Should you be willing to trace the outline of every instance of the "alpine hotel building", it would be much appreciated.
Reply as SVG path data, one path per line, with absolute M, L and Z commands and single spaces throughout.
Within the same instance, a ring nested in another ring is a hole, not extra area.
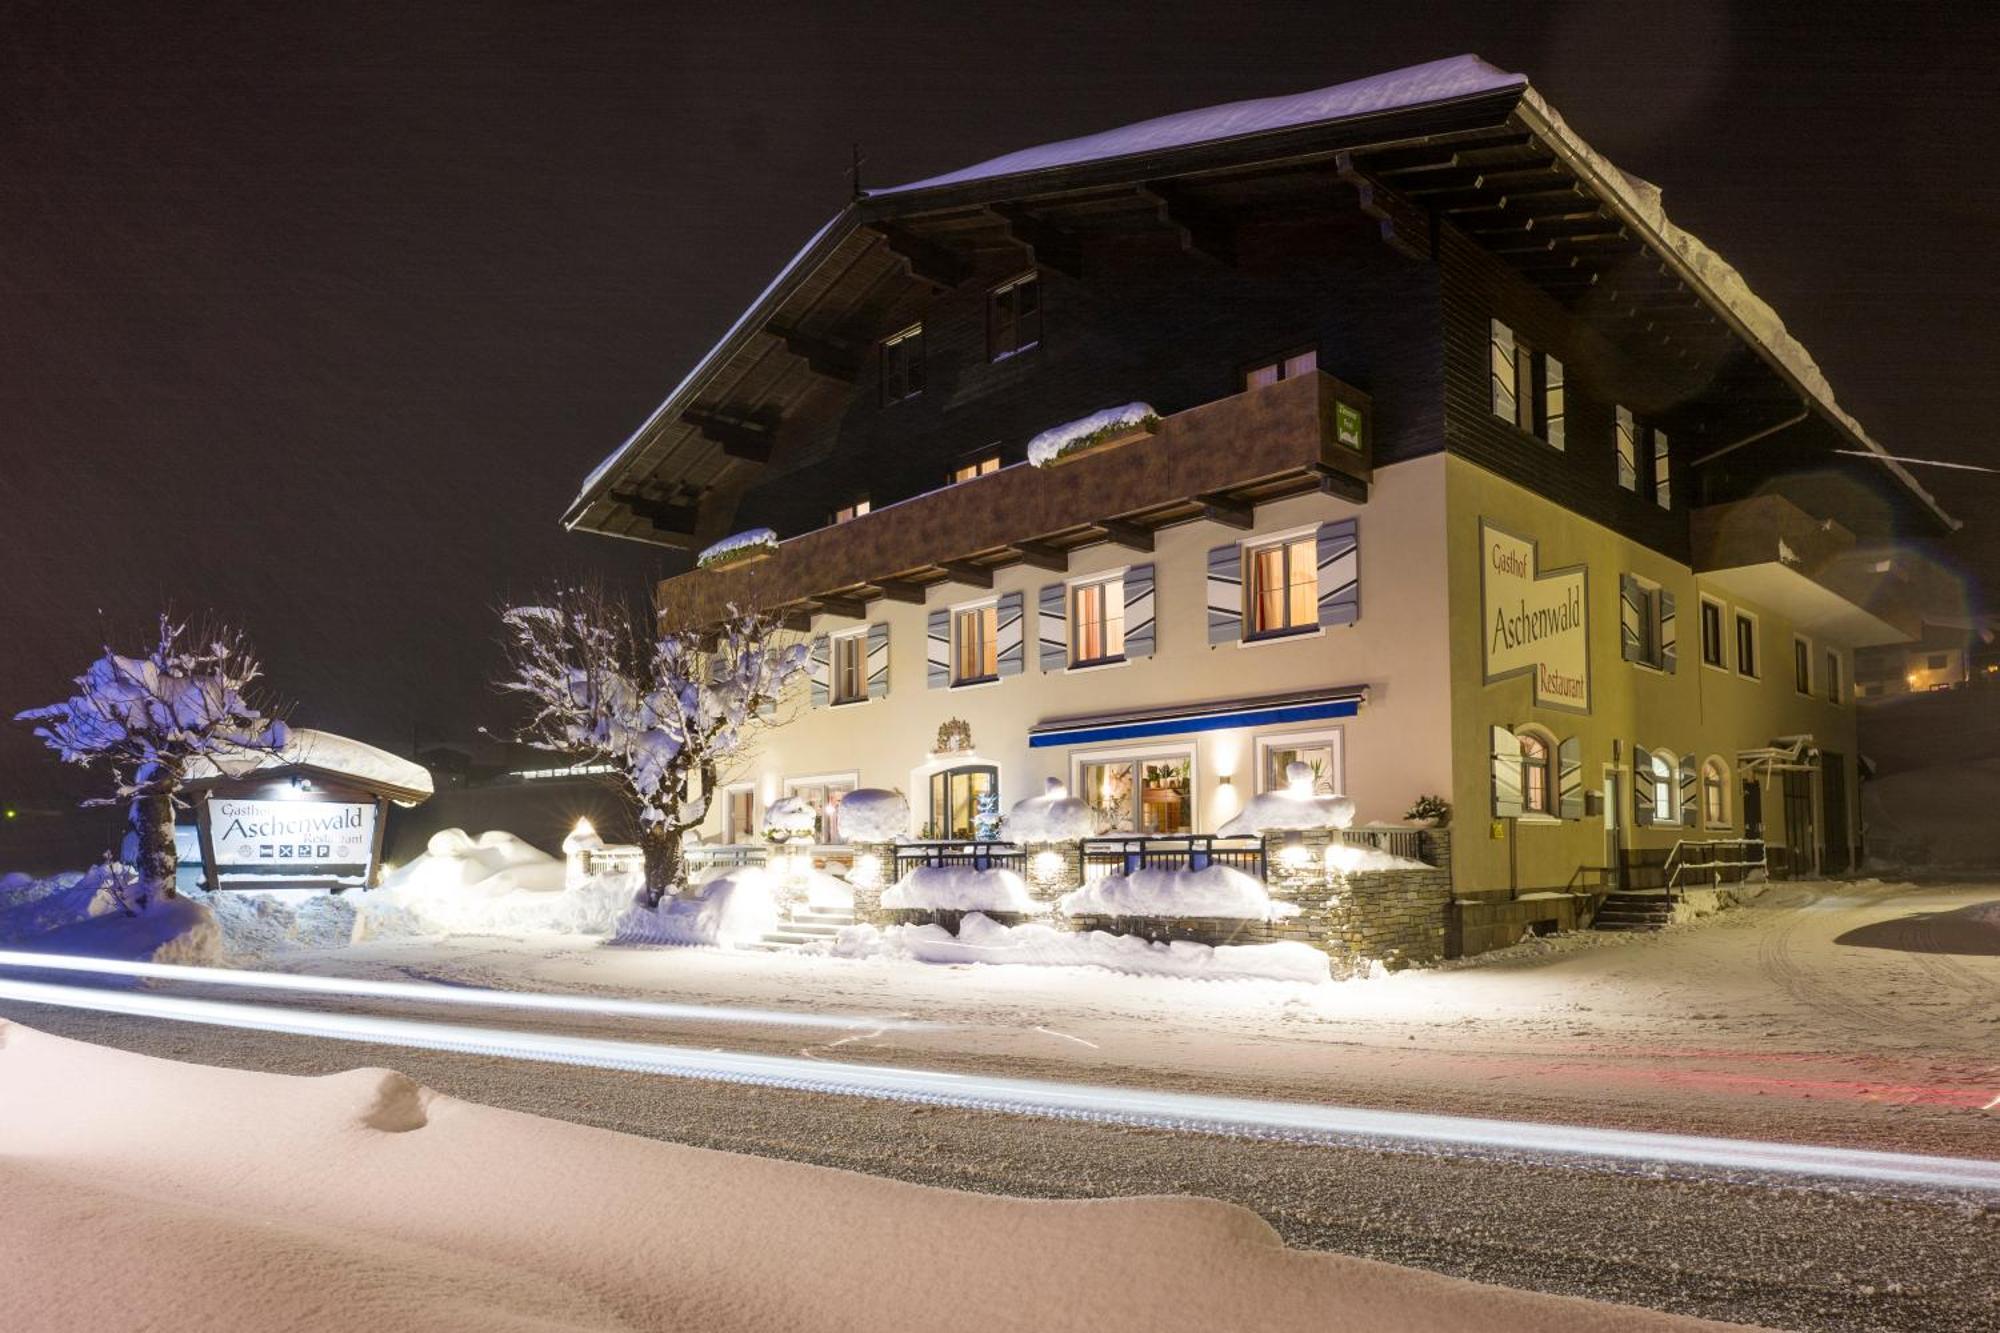
M 1851 654 L 1918 632 L 1898 606 L 1899 537 L 1947 532 L 1953 521 L 1838 405 L 1812 361 L 1732 269 L 1664 218 L 1656 190 L 1596 156 L 1522 78 L 1464 56 L 1316 92 L 1169 116 L 861 196 L 816 234 L 639 431 L 591 476 L 565 519 L 572 528 L 692 550 L 761 526 L 780 539 L 767 557 L 666 578 L 656 594 L 664 624 L 709 624 L 734 605 L 778 611 L 813 639 L 811 683 L 711 814 L 710 840 L 750 841 L 770 800 L 800 794 L 824 811 L 821 841 L 838 842 L 838 796 L 860 785 L 907 793 L 914 836 L 964 837 L 1054 776 L 1097 806 L 1107 832 L 1212 833 L 1297 759 L 1357 803 L 1361 823 L 1399 823 L 1420 793 L 1449 801 L 1456 948 L 1481 949 L 1499 906 L 1533 896 L 1552 922 L 1579 924 L 1608 887 L 1643 883 L 1676 846 L 1764 839 L 1773 874 L 1841 871 L 1860 850 Z M 1036 436 L 1127 403 L 1151 407 L 1051 437 L 1089 442 L 1041 466 L 1027 460 Z M 970 750 L 938 743 L 949 720 L 970 728 Z

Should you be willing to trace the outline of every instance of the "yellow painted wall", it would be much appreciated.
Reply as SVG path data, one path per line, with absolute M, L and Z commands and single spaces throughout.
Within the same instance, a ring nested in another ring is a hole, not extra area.
M 1581 737 L 1584 789 L 1601 791 L 1618 742 L 1628 847 L 1666 849 L 1678 839 L 1742 836 L 1737 752 L 1766 744 L 1777 736 L 1810 733 L 1821 748 L 1840 753 L 1846 766 L 1849 838 L 1858 832 L 1855 724 L 1850 690 L 1839 705 L 1794 690 L 1791 622 L 1768 606 L 1746 606 L 1759 618 L 1760 679 L 1743 678 L 1733 668 L 1733 597 L 1722 596 L 1728 669 L 1709 668 L 1701 661 L 1699 595 L 1707 586 L 1686 567 L 1457 457 L 1445 460 L 1448 528 L 1455 877 L 1459 891 L 1562 889 L 1580 866 L 1603 866 L 1607 860 L 1604 820 L 1594 813 L 1580 820 L 1520 821 L 1491 836 L 1490 727 L 1541 724 L 1557 738 Z M 1527 677 L 1483 684 L 1486 626 L 1481 605 L 1481 517 L 1539 543 L 1539 568 L 1586 565 L 1592 704 L 1587 717 L 1535 705 Z M 1725 759 L 1731 772 L 1729 822 L 1722 827 L 1671 827 L 1633 828 L 1630 817 L 1633 745 Z M 1619 586 L 1620 573 L 1636 574 L 1675 593 L 1679 668 L 1671 675 L 1620 659 Z M 1763 804 L 1767 840 L 1786 842 L 1781 786 L 1767 782 Z M 1820 689 L 1826 643 L 1813 644 L 1813 684 Z M 1851 679 L 1852 653 L 1842 647 L 1843 679 Z

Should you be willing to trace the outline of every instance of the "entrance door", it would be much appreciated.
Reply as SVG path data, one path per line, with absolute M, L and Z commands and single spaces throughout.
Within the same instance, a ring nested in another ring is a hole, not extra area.
M 1614 768 L 1606 768 L 1603 791 L 1603 816 L 1605 843 L 1605 873 L 1606 887 L 1615 891 L 1622 885 L 1624 852 L 1622 836 L 1624 787 L 1620 771 Z
M 1741 807 L 1743 814 L 1745 838 L 1760 841 L 1764 839 L 1764 820 L 1762 812 L 1762 786 L 1756 779 L 1745 779 L 1742 785 L 1742 796 Z
M 933 774 L 930 779 L 930 797 L 931 815 L 929 836 L 945 839 L 971 839 L 991 832 L 991 826 L 998 820 L 998 771 L 993 766 L 965 766 Z
M 1821 759 L 1822 827 L 1824 831 L 1823 872 L 1829 874 L 1839 874 L 1849 869 L 1850 861 L 1847 802 L 1844 758 L 1839 754 L 1823 751 Z
M 1790 872 L 1795 875 L 1817 874 L 1816 842 L 1811 794 L 1811 773 L 1787 770 L 1783 775 L 1782 800 Z

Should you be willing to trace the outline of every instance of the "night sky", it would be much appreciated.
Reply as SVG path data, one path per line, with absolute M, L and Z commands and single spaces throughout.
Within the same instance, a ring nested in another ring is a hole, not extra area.
M 2000 463 L 2000 195 L 1988 166 L 2000 136 L 2000 6 L 1782 5 L 1252 4 L 1022 7 L 1009 14 L 969 6 L 543 5 L 0 4 L 0 710 L 56 699 L 107 633 L 133 643 L 162 602 L 226 613 L 248 625 L 297 720 L 394 746 L 506 720 L 493 691 L 496 604 L 559 576 L 596 575 L 639 592 L 672 558 L 659 550 L 561 531 L 557 520 L 588 470 L 628 435 L 799 244 L 845 200 L 850 140 L 862 142 L 873 184 L 918 178 L 1018 147 L 1194 106 L 1310 88 L 1469 50 L 1530 77 L 1581 133 L 1625 168 L 1662 184 L 1671 213 L 1734 262 L 1817 356 L 1845 404 L 1892 450 L 1917 456 Z M 19 725 L 0 735 L 0 797 L 32 807 L 75 790 Z M 2000 478 L 1920 471 L 1958 516 L 1984 524 Z M 1974 534 L 1965 558 L 2000 549 L 1991 531 Z

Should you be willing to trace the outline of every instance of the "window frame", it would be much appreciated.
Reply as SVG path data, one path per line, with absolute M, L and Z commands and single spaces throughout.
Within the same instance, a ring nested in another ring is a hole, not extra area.
M 880 405 L 885 407 L 908 401 L 923 395 L 927 380 L 926 360 L 927 344 L 924 324 L 919 321 L 883 339 L 881 343 L 879 358 L 879 391 Z M 892 365 L 897 368 L 898 391 L 892 390 Z M 911 348 L 906 352 L 891 354 L 894 348 Z
M 1725 635 L 1725 627 L 1729 624 L 1727 604 L 1721 600 L 1704 593 L 1698 595 L 1698 615 L 1701 661 L 1705 667 L 1726 673 L 1729 668 L 1729 644 Z M 1711 609 L 1714 613 L 1714 636 L 1711 644 L 1709 615 Z
M 825 805 L 812 807 L 819 811 L 820 821 L 814 840 L 816 845 L 846 845 L 845 839 L 840 836 L 838 809 L 841 799 L 860 787 L 859 770 L 846 770 L 785 777 L 781 783 L 783 794 L 788 797 L 795 796 L 804 788 L 840 789 L 840 799 L 832 799 Z
M 1241 641 L 1245 643 L 1267 642 L 1320 631 L 1318 601 L 1317 525 L 1246 540 L 1238 544 L 1242 580 L 1243 610 Z M 1284 594 L 1282 601 L 1286 623 L 1280 628 L 1257 630 L 1260 603 L 1259 554 L 1275 549 L 1284 552 Z M 1293 620 L 1292 600 L 1297 583 L 1292 577 L 1294 548 L 1304 545 L 1312 548 L 1309 564 L 1311 617 L 1301 622 Z
M 1291 350 L 1247 363 L 1241 369 L 1240 379 L 1243 392 L 1318 372 L 1318 347 L 1315 343 L 1300 345 Z M 1308 356 L 1312 359 L 1312 365 L 1296 370 L 1292 369 L 1292 363 Z M 1272 372 L 1272 378 L 1260 384 L 1254 380 L 1257 375 L 1267 370 Z
M 1042 344 L 1045 308 L 1039 273 L 1037 269 L 1022 272 L 989 289 L 986 301 L 988 362 L 995 364 L 1035 349 Z M 1032 337 L 1024 337 L 1024 322 L 1017 293 L 1030 288 L 1035 292 L 1034 308 L 1030 313 Z M 1009 340 L 1004 347 L 1001 332 L 1004 326 Z
M 1630 665 L 1665 674 L 1665 646 L 1662 630 L 1664 585 L 1638 574 L 1627 575 L 1644 596 L 1638 656 L 1630 660 Z M 1622 635 L 1624 607 L 1621 587 L 1620 630 Z
M 1332 751 L 1333 774 L 1330 780 L 1335 795 L 1346 791 L 1345 772 L 1346 757 L 1344 729 L 1338 726 L 1298 732 L 1264 732 L 1254 736 L 1253 753 L 1256 766 L 1255 791 L 1259 794 L 1277 790 L 1281 784 L 1281 778 L 1271 772 L 1270 753 L 1275 750 L 1300 750 L 1324 747 Z
M 997 449 L 989 448 L 966 456 L 965 460 L 953 466 L 947 473 L 947 485 L 960 485 L 997 472 L 1003 468 L 1001 453 Z
M 1757 615 L 1740 607 L 1733 608 L 1734 669 L 1737 675 L 1746 679 L 1761 680 L 1761 625 Z M 1745 641 L 1744 630 L 1747 625 L 1749 630 L 1750 660 L 1745 664 L 1743 650 Z
M 988 597 L 950 607 L 951 688 L 975 686 L 993 683 L 998 680 L 997 598 Z M 963 656 L 961 630 L 967 617 L 978 616 L 982 640 L 981 665 L 991 662 L 993 671 L 978 675 L 960 675 Z
M 724 786 L 724 836 L 730 846 L 750 845 L 759 841 L 762 802 L 759 798 L 759 788 L 756 782 L 737 782 Z M 737 825 L 735 803 L 737 798 L 747 794 L 749 798 L 748 823 L 747 829 Z
M 1073 755 L 1070 764 L 1071 791 L 1077 793 L 1094 811 L 1103 809 L 1093 801 L 1084 779 L 1084 770 L 1088 767 L 1129 766 L 1132 770 L 1131 830 L 1107 829 L 1101 836 L 1146 836 L 1143 794 L 1144 768 L 1145 764 L 1185 760 L 1188 771 L 1185 831 L 1157 834 L 1161 836 L 1189 836 L 1200 828 L 1199 794 L 1201 790 L 1199 746 L 1191 743 L 1096 750 Z
M 1731 775 L 1727 763 L 1718 755 L 1711 755 L 1702 762 L 1699 772 L 1699 803 L 1703 827 L 1712 830 L 1729 830 L 1734 828 L 1731 812 Z
M 1835 646 L 1828 645 L 1824 650 L 1823 657 L 1826 678 L 1825 693 L 1826 701 L 1837 706 L 1843 703 L 1843 682 L 1844 672 L 1840 650 Z
M 1640 461 L 1639 448 L 1640 434 L 1643 428 L 1632 410 L 1622 405 L 1614 405 L 1614 450 L 1616 469 L 1616 481 L 1619 488 L 1636 495 L 1639 490 L 1640 475 L 1639 466 Z
M 1073 670 L 1104 666 L 1127 661 L 1124 646 L 1124 590 L 1126 570 L 1121 569 L 1071 580 L 1065 588 L 1065 614 L 1068 645 L 1068 668 Z M 1093 656 L 1083 655 L 1081 603 L 1084 593 L 1099 592 L 1102 605 L 1103 640 L 1108 649 L 1111 637 L 1110 626 L 1116 625 L 1116 651 L 1109 651 Z
M 1807 636 L 1795 633 L 1792 637 L 1795 694 L 1805 697 L 1813 696 L 1812 643 Z
M 1559 803 L 1556 788 L 1559 777 L 1557 751 L 1559 747 L 1551 734 L 1541 727 L 1531 725 L 1516 728 L 1513 735 L 1521 754 L 1520 790 L 1522 818 L 1554 820 L 1558 817 Z M 1539 773 L 1540 803 L 1530 798 L 1532 789 L 1531 774 Z M 1528 753 L 1531 745 L 1540 755 L 1531 761 Z
M 1671 512 L 1673 507 L 1670 438 L 1668 434 L 1657 426 L 1647 425 L 1647 430 L 1651 447 L 1650 454 L 1652 464 L 1651 485 L 1654 504 L 1662 510 Z
M 1669 751 L 1657 749 L 1648 752 L 1653 771 L 1644 776 L 1653 790 L 1652 824 L 1659 826 L 1682 827 L 1679 799 L 1679 756 Z
M 847 504 L 832 511 L 831 523 L 836 526 L 864 516 L 873 511 L 870 498 L 866 493 L 856 497 Z
M 834 707 L 867 702 L 869 698 L 867 655 L 868 626 L 828 635 L 828 704 Z M 850 651 L 853 661 L 853 674 L 854 693 L 844 693 L 842 689 L 842 651 Z

